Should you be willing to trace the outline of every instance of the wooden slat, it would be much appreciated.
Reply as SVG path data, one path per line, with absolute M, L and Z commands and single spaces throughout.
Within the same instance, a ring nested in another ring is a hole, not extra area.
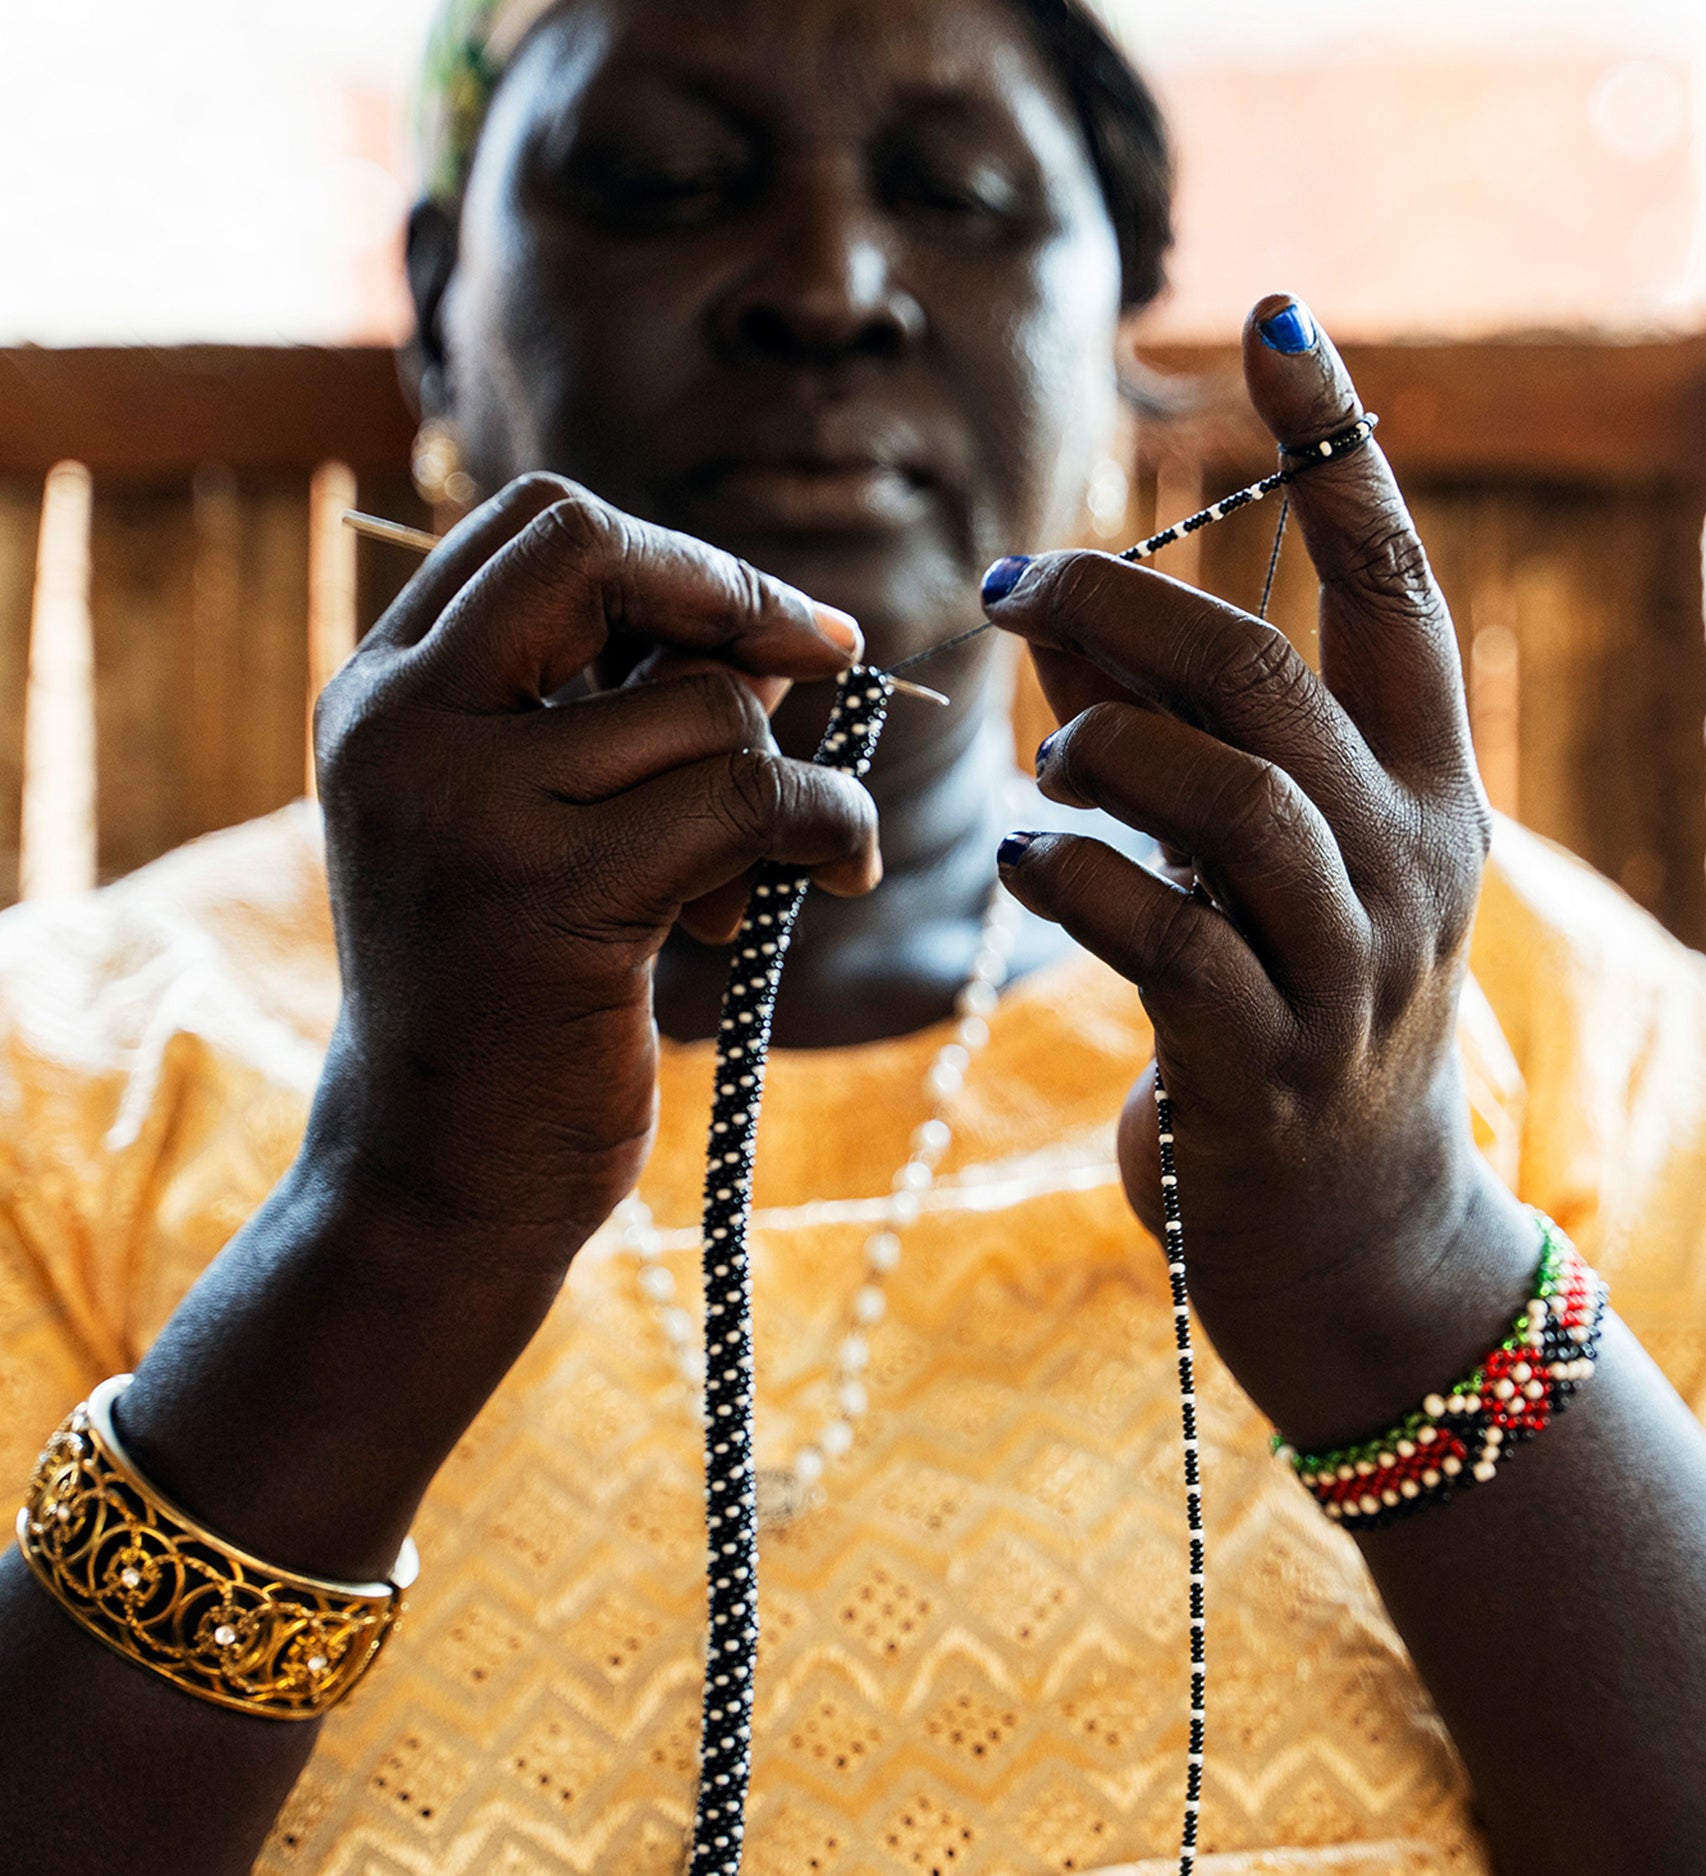
M 41 504 L 40 482 L 35 480 L 0 486 L 0 907 L 10 904 L 17 898 L 24 724 L 30 620 Z
M 301 794 L 307 665 L 307 508 L 305 483 L 251 485 L 218 467 L 204 469 L 194 483 L 97 490 L 93 531 L 99 842 L 101 876 L 114 877 L 201 833 L 268 812 Z
M 15 349 L 0 351 L 0 476 L 38 471 L 67 456 L 86 462 L 99 476 L 187 477 L 204 463 L 221 462 L 234 469 L 307 468 L 331 456 L 362 469 L 406 465 L 414 424 L 402 396 L 392 355 L 383 350 L 198 346 L 178 348 Z
M 197 542 L 192 491 L 187 479 L 180 484 L 118 491 L 97 482 L 91 536 L 95 658 L 97 846 L 102 878 L 125 874 L 200 830 L 184 809 L 196 776 L 205 775 L 205 760 L 197 749 L 190 627 L 195 597 Z
M 187 476 L 203 463 L 306 469 L 331 456 L 365 472 L 401 473 L 414 427 L 390 352 L 375 349 L 205 347 L 0 350 L 0 476 L 43 472 L 53 461 L 72 455 L 102 474 Z M 1484 475 L 1641 481 L 1706 474 L 1706 340 L 1691 337 L 1621 344 L 1574 340 L 1503 340 L 1469 344 L 1349 346 L 1346 353 L 1366 400 L 1382 413 L 1389 453 L 1411 475 Z M 1233 347 L 1144 347 L 1142 357 L 1186 410 L 1173 424 L 1149 423 L 1146 434 L 1168 452 L 1227 462 L 1260 461 L 1268 449 L 1246 406 Z
M 1520 672 L 1518 810 L 1523 822 L 1568 846 L 1625 887 L 1690 944 L 1706 941 L 1706 756 L 1700 729 L 1706 718 L 1706 658 L 1701 649 L 1700 516 L 1706 509 L 1706 488 L 1659 494 L 1624 491 L 1482 487 L 1424 493 L 1415 500 L 1417 517 L 1469 658 L 1477 630 L 1514 632 Z
M 1382 417 L 1381 441 L 1402 476 L 1430 479 L 1441 475 L 1630 483 L 1699 478 L 1706 470 L 1706 340 L 1691 338 L 1640 343 L 1506 341 L 1469 344 L 1347 346 L 1345 356 L 1365 403 Z M 1226 347 L 1171 347 L 1143 351 L 1143 362 L 1162 374 L 1161 393 L 1180 404 L 1177 416 L 1149 421 L 1144 447 L 1155 452 L 1193 451 L 1207 461 L 1259 469 L 1271 462 L 1272 444 L 1249 411 L 1237 351 Z

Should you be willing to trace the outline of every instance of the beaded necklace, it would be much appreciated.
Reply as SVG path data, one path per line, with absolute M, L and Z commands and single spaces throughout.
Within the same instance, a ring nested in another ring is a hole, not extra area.
M 758 867 L 734 952 L 719 1023 L 702 1226 L 705 1309 L 705 1445 L 708 1614 L 698 1786 L 688 1876 L 740 1876 L 751 1759 L 751 1723 L 757 1643 L 757 1475 L 754 1461 L 751 1287 L 748 1252 L 754 1148 L 774 1007 L 783 964 L 810 878 L 803 872 L 768 861 Z M 1179 1873 L 1194 1876 L 1205 1743 L 1206 1569 L 1188 1297 L 1172 1112 L 1157 1063 L 1155 1093 L 1160 1143 L 1165 1245 L 1178 1351 L 1183 1464 L 1189 1545 L 1190 1723 Z M 991 629 L 989 621 L 881 670 L 861 666 L 843 673 L 815 762 L 862 777 L 870 767 L 900 672 Z M 1365 446 L 1379 421 L 1371 412 L 1308 450 L 1281 450 L 1291 463 L 1129 548 L 1118 558 L 1135 563 L 1287 485 L 1307 471 Z M 1265 615 L 1288 513 L 1282 507 L 1261 608 Z

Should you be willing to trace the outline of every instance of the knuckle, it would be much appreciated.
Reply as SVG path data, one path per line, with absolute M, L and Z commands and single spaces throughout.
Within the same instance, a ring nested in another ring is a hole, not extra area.
M 768 717 L 752 690 L 731 673 L 713 671 L 701 673 L 689 680 L 697 692 L 697 704 L 714 742 L 732 749 L 767 748 L 771 742 Z
M 731 753 L 723 766 L 722 785 L 712 790 L 712 805 L 725 829 L 740 846 L 762 854 L 771 845 L 785 817 L 789 791 L 784 761 L 771 753 L 747 749 Z
M 767 610 L 770 593 L 769 583 L 756 567 L 744 559 L 736 557 L 730 560 L 731 597 L 734 617 L 738 619 L 757 619 Z
M 1077 621 L 1085 612 L 1094 608 L 1109 576 L 1108 556 L 1086 550 L 1063 554 L 1053 565 L 1039 595 L 1051 629 L 1048 634 L 1052 641 L 1068 649 L 1077 650 L 1081 645 L 1081 634 Z
M 1209 653 L 1208 694 L 1236 698 L 1259 709 L 1277 711 L 1290 708 L 1311 683 L 1309 671 L 1283 634 L 1271 628 L 1263 628 L 1258 635 L 1236 634 L 1216 652 Z
M 1117 770 L 1132 716 L 1137 714 L 1133 706 L 1105 700 L 1089 706 L 1066 726 L 1051 752 L 1051 763 L 1059 780 L 1071 790 L 1082 795 L 1094 795 L 1112 771 Z
M 500 499 L 506 507 L 519 511 L 538 512 L 578 491 L 577 485 L 550 471 L 532 470 L 515 477 L 502 491 Z
M 1221 793 L 1221 813 L 1217 817 L 1231 846 L 1240 853 L 1272 854 L 1296 834 L 1306 830 L 1309 817 L 1307 802 L 1293 780 L 1275 765 L 1261 760 L 1242 765 L 1227 778 Z
M 565 552 L 578 559 L 611 544 L 613 533 L 620 535 L 613 525 L 617 518 L 614 511 L 587 490 L 571 484 L 544 507 L 529 526 L 528 533 L 547 553 Z
M 1353 584 L 1406 611 L 1433 610 L 1440 602 L 1427 554 L 1406 513 L 1377 515 L 1352 536 L 1334 576 L 1338 585 Z

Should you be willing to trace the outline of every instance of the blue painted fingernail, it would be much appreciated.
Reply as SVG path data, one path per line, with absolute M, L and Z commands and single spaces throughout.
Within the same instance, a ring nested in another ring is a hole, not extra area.
M 1317 329 L 1308 309 L 1299 302 L 1294 301 L 1258 323 L 1259 335 L 1270 348 L 1287 355 L 1296 355 L 1312 349 L 1317 342 Z
M 1029 847 L 1037 837 L 1035 832 L 1017 831 L 1006 834 L 999 844 L 997 854 L 998 864 L 1005 868 L 1016 866 L 1023 858 Z
M 983 575 L 980 590 L 982 602 L 986 606 L 996 604 L 1011 592 L 1032 562 L 1032 557 L 1024 555 L 1009 555 L 995 561 Z
M 1047 762 L 1050 750 L 1058 738 L 1058 730 L 1045 738 L 1039 745 L 1035 753 L 1035 762 L 1036 772 L 1040 776 Z

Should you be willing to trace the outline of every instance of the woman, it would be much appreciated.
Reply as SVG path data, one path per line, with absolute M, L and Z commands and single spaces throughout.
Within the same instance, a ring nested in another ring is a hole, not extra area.
M 323 1728 L 282 1726 L 188 1697 L 83 1635 L 9 1554 L 0 1653 L 8 1853 L 22 1870 L 673 1871 L 690 1814 L 702 1611 L 696 1430 L 672 1368 L 667 1292 L 690 1268 L 717 988 L 746 869 L 764 854 L 812 867 L 820 884 L 788 972 L 758 1174 L 761 1437 L 823 1501 L 782 1506 L 766 1544 L 749 1870 L 1027 1872 L 1170 1865 L 1185 1731 L 1171 1320 L 1160 1261 L 1119 1200 L 1158 1223 L 1149 1019 L 1175 1100 L 1195 1299 L 1220 1359 L 1203 1378 L 1216 1677 L 1202 1836 L 1207 1869 L 1681 1871 L 1706 1861 L 1696 1743 L 1706 1725 L 1706 1441 L 1620 1321 L 1580 1405 L 1483 1491 L 1350 1543 L 1265 1454 L 1269 1422 L 1306 1450 L 1379 1429 L 1490 1346 L 1534 1283 L 1536 1230 L 1506 1181 L 1577 1231 L 1687 1388 L 1701 1385 L 1700 968 L 1585 872 L 1514 833 L 1492 871 L 1446 616 L 1377 451 L 1348 455 L 1296 485 L 1298 520 L 1323 581 L 1323 681 L 1246 614 L 1138 568 L 1026 551 L 1061 535 L 1112 420 L 1119 319 L 1155 292 L 1165 237 L 1164 156 L 1147 98 L 1085 19 L 1045 0 L 749 0 L 719 9 L 569 0 L 452 19 L 439 188 L 411 229 L 422 393 L 494 496 L 434 555 L 327 695 L 318 724 L 341 1011 L 311 834 L 297 814 L 205 844 L 88 903 L 8 918 L 8 1324 L 16 1468 L 89 1383 L 146 1353 L 116 1418 L 140 1475 L 275 1569 L 383 1579 L 413 1525 L 426 1563 L 400 1641 Z M 1042 794 L 1155 836 L 1203 881 L 1189 894 L 1091 836 L 1011 832 L 992 637 L 933 667 L 951 709 L 899 705 L 868 790 L 803 764 L 832 674 L 860 653 L 885 664 L 978 621 L 977 570 L 999 555 L 982 589 L 990 618 L 1030 643 L 1065 729 L 1039 755 Z M 1301 304 L 1267 300 L 1245 337 L 1251 397 L 1282 447 L 1310 447 L 1358 415 L 1343 368 Z M 976 999 L 948 1029 L 997 874 L 1030 914 L 979 1059 Z M 953 1131 L 929 1205 L 893 1172 L 940 1148 L 937 1110 Z M 636 1181 L 657 1225 L 606 1222 Z

